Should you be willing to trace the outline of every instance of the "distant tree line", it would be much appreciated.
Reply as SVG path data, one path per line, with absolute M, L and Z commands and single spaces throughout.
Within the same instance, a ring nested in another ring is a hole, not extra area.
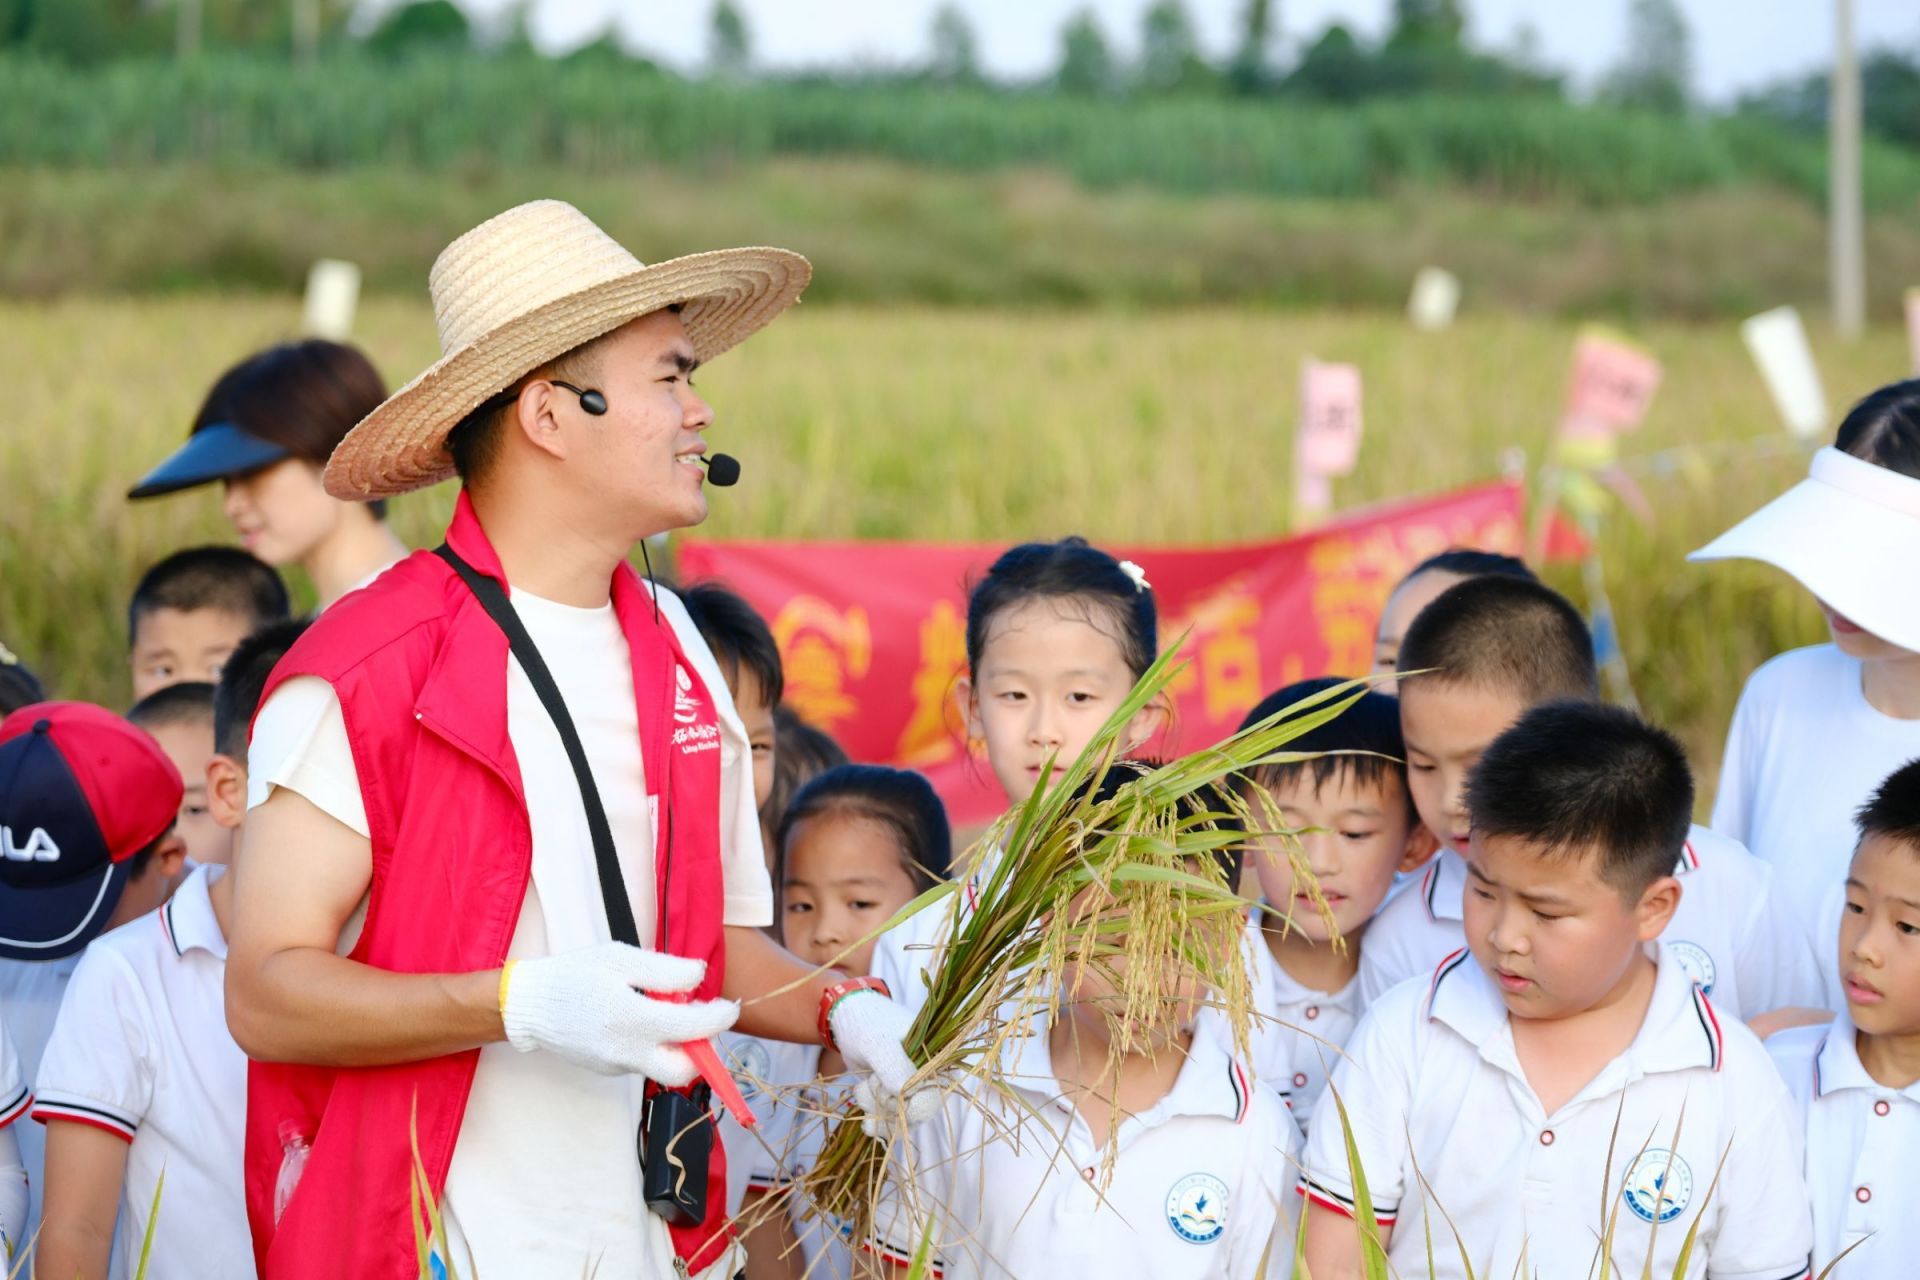
M 1466 0 L 1394 0 L 1386 33 L 1370 41 L 1337 21 L 1301 43 L 1297 57 L 1284 60 L 1281 0 L 1242 0 L 1232 49 L 1219 58 L 1202 49 L 1186 0 L 1153 0 L 1142 14 L 1135 54 L 1124 57 L 1090 7 L 1071 14 L 1062 26 L 1053 71 L 1035 81 L 994 87 L 1084 97 L 1212 96 L 1267 97 L 1343 103 L 1430 94 L 1565 99 L 1565 76 L 1541 62 L 1537 31 L 1523 26 L 1506 50 L 1471 42 Z M 490 22 L 478 23 L 453 0 L 413 0 L 367 5 L 366 0 L 0 0 L 0 53 L 18 51 L 83 65 L 130 57 L 192 56 L 203 49 L 268 54 L 298 49 L 301 30 L 324 51 L 351 46 L 387 59 L 465 51 L 499 57 L 538 56 L 526 30 L 530 0 L 520 0 Z M 987 86 L 976 29 L 960 3 L 950 0 L 934 11 L 922 60 L 904 68 L 777 74 L 755 64 L 751 27 L 737 0 L 714 0 L 709 13 L 707 72 L 720 80 L 783 80 L 966 88 Z M 1628 35 L 1621 56 L 1596 88 L 1601 102 L 1648 111 L 1681 114 L 1695 110 L 1691 33 L 1677 0 L 1625 0 Z M 1920 147 L 1920 49 L 1868 50 L 1862 61 L 1867 130 L 1891 141 Z M 1827 76 L 1813 73 L 1749 93 L 1735 111 L 1814 130 L 1826 122 Z M 570 60 L 624 62 L 656 75 L 669 74 L 609 31 L 565 55 Z

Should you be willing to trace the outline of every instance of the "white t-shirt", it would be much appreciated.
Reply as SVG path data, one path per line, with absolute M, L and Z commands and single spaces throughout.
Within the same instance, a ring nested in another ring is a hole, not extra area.
M 904 1154 L 914 1174 L 910 1193 L 891 1185 L 876 1208 L 874 1251 L 899 1264 L 909 1263 L 923 1234 L 925 1214 L 936 1214 L 935 1247 L 947 1280 L 1094 1276 L 1106 1280 L 1278 1280 L 1291 1274 L 1294 1196 L 1289 1189 L 1298 1153 L 1299 1131 L 1273 1092 L 1252 1086 L 1247 1073 L 1214 1035 L 1196 1034 L 1171 1090 L 1149 1109 L 1119 1118 L 1112 1180 L 1100 1185 L 1105 1148 L 1063 1092 L 1052 1066 L 1048 1038 L 1044 1033 L 1009 1038 L 1005 1082 L 1017 1101 L 970 1088 L 952 1092 L 935 1118 L 913 1130 Z
M 0 957 L 0 1013 L 24 1081 L 35 1080 L 47 1045 L 51 1038 L 68 982 L 79 965 L 83 951 L 59 959 L 46 961 L 26 961 Z M 43 1184 L 45 1133 L 38 1124 L 13 1125 L 18 1141 L 21 1161 L 28 1175 L 30 1200 L 28 1222 L 39 1223 L 40 1189 Z
M 463 1274 L 530 1275 L 592 1270 L 605 1275 L 663 1277 L 673 1271 L 666 1225 L 643 1204 L 635 1144 L 643 1100 L 644 1078 L 599 1076 L 545 1053 L 520 1053 L 504 1042 L 483 1047 L 449 1173 L 443 1202 L 455 1267 Z M 611 829 L 640 938 L 653 939 L 656 913 L 654 806 L 646 792 L 629 649 L 611 604 L 583 610 L 514 590 L 511 601 L 558 685 L 586 752 Z M 507 670 L 508 734 L 519 766 L 532 832 L 532 878 L 508 952 L 511 958 L 537 957 L 587 947 L 610 938 L 580 792 L 557 731 L 517 661 L 509 655 Z M 263 803 L 274 786 L 288 787 L 363 836 L 368 828 L 343 719 L 330 686 L 303 676 L 279 687 L 259 712 L 249 753 L 249 805 Z M 725 924 L 762 928 L 773 921 L 772 898 L 754 810 L 749 746 L 721 673 L 676 596 L 662 590 L 659 609 L 717 705 L 721 727 L 721 839 Z
M 1711 824 L 1715 830 L 1745 843 L 1756 856 L 1775 867 L 1790 902 L 1813 904 L 1823 901 L 1830 886 L 1843 880 L 1858 838 L 1853 813 L 1892 772 L 1920 755 L 1920 720 L 1898 720 L 1872 708 L 1862 689 L 1862 664 L 1830 644 L 1785 652 L 1756 670 L 1742 692 L 1729 730 Z M 1809 911 L 1800 917 L 1810 937 L 1817 937 L 1815 916 Z
M 1894 1090 L 1871 1079 L 1858 1058 L 1854 1026 L 1843 1011 L 1830 1026 L 1804 1026 L 1783 1031 L 1767 1039 L 1766 1047 L 1782 1073 L 1805 1126 L 1807 1182 L 1812 1193 L 1815 1272 L 1861 1241 L 1833 1271 L 1834 1280 L 1860 1280 L 1911 1275 L 1920 1252 L 1920 1170 L 1916 1170 L 1915 1152 L 1920 1149 L 1920 1084 Z
M 33 1115 L 37 1121 L 89 1124 L 130 1142 L 110 1269 L 113 1280 L 134 1276 L 156 1187 L 164 1170 L 165 1180 L 147 1276 L 152 1280 L 253 1280 L 255 1267 L 245 1207 L 242 1171 L 246 1086 L 246 1059 L 227 1030 L 223 987 L 227 945 L 210 902 L 209 886 L 225 867 L 199 867 L 162 909 L 97 938 L 87 949 L 69 984 L 56 1028 L 39 1069 Z
M 1653 1275 L 1671 1277 L 1689 1230 L 1699 1227 L 1685 1280 L 1803 1280 L 1812 1240 L 1799 1131 L 1786 1090 L 1761 1045 L 1744 1026 L 1718 1014 L 1687 973 L 1662 951 L 1649 1008 L 1634 1041 L 1569 1101 L 1548 1115 L 1519 1064 L 1505 1003 L 1464 949 L 1432 974 L 1396 986 L 1369 1009 L 1333 1073 L 1379 1220 L 1394 1227 L 1388 1258 L 1399 1274 L 1428 1276 L 1426 1233 L 1432 1231 L 1435 1280 L 1465 1280 L 1453 1232 L 1457 1228 L 1482 1276 L 1514 1276 L 1523 1257 L 1538 1280 L 1589 1280 L 1608 1218 L 1614 1221 L 1612 1272 L 1637 1277 L 1650 1256 Z M 1302 1190 L 1315 1204 L 1352 1214 L 1354 1187 L 1338 1111 L 1324 1107 L 1308 1138 Z M 1431 1212 L 1415 1167 L 1446 1214 Z
M 1694 826 L 1675 872 L 1682 886 L 1681 900 L 1660 940 L 1679 963 L 1700 983 L 1721 1011 L 1742 1020 L 1782 1007 L 1820 1005 L 1826 988 L 1808 936 L 1812 907 L 1797 904 L 1780 889 L 1772 870 L 1724 834 Z M 1440 959 L 1466 943 L 1462 919 L 1462 897 L 1467 876 L 1465 859 L 1449 848 L 1434 857 L 1420 881 L 1383 907 L 1363 938 L 1359 979 L 1363 1000 L 1369 1003 L 1400 982 L 1430 973 Z

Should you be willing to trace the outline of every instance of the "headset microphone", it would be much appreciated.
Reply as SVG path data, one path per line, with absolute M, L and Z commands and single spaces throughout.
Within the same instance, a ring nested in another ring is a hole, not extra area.
M 737 483 L 741 474 L 741 464 L 733 456 L 722 453 L 714 453 L 707 458 L 707 480 L 713 485 L 720 487 L 729 487 Z

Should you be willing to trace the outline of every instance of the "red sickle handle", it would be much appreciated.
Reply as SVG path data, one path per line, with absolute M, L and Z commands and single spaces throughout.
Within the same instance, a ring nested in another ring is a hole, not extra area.
M 681 1042 L 679 1046 L 694 1064 L 701 1077 L 720 1100 L 727 1111 L 744 1129 L 757 1130 L 758 1120 L 736 1082 L 708 1039 Z M 690 998 L 687 993 L 650 993 L 649 997 L 673 1003 L 686 1003 Z

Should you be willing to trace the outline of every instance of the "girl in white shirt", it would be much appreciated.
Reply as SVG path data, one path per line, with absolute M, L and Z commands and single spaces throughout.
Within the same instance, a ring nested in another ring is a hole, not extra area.
M 1001 554 L 969 596 L 966 630 L 968 673 L 956 683 L 955 697 L 966 724 L 970 747 L 984 747 L 986 761 L 1012 806 L 1023 804 L 1046 777 L 1056 781 L 1077 759 L 1157 657 L 1157 611 L 1152 590 L 1140 566 L 1118 560 L 1075 536 L 1057 542 L 1021 544 Z M 872 972 L 886 981 L 896 1000 L 916 1010 L 926 994 L 925 974 L 935 967 L 951 922 L 970 909 L 992 873 L 991 854 L 969 869 L 970 882 L 943 907 L 924 910 L 882 935 L 874 951 Z M 1159 699 L 1131 720 L 1124 740 L 1128 752 L 1143 746 L 1167 724 L 1169 707 Z
M 1791 900 L 1814 904 L 1834 899 L 1854 843 L 1853 813 L 1881 779 L 1920 752 L 1920 589 L 1908 577 L 1920 556 L 1920 379 L 1883 386 L 1856 405 L 1840 425 L 1835 444 L 1814 456 L 1810 477 L 1690 558 L 1696 560 L 1755 558 L 1783 569 L 1814 594 L 1828 623 L 1832 643 L 1784 653 L 1756 671 L 1741 695 L 1728 737 L 1711 825 L 1774 865 Z M 1823 957 L 1830 954 L 1836 911 L 1810 907 L 1803 915 Z

